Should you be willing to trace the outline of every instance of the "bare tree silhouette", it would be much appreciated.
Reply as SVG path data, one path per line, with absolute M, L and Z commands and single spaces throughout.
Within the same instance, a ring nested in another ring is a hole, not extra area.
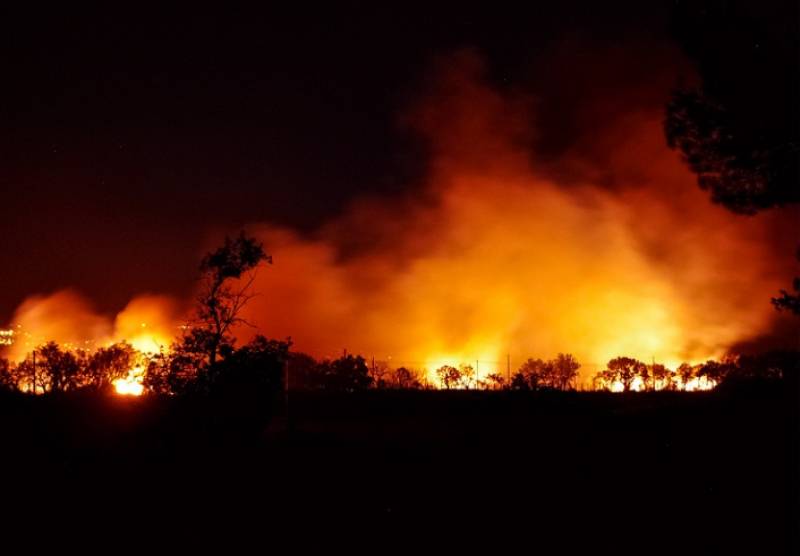
M 457 387 L 462 382 L 462 373 L 458 368 L 448 365 L 444 365 L 439 368 L 436 371 L 437 376 L 441 384 L 448 390 Z
M 265 261 L 271 264 L 272 258 L 264 252 L 263 246 L 255 239 L 242 233 L 234 239 L 227 237 L 223 245 L 205 256 L 200 264 L 201 276 L 201 291 L 197 298 L 195 321 L 191 326 L 193 335 L 191 341 L 206 352 L 208 366 L 213 367 L 222 349 L 233 344 L 228 332 L 236 325 L 245 322 L 240 315 L 242 308 L 254 295 L 251 289 L 256 276 L 255 272 L 260 263 Z

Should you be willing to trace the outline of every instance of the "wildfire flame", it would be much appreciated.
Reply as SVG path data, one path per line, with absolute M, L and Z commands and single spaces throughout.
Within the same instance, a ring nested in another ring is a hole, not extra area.
M 113 383 L 114 388 L 117 394 L 138 396 L 143 394 L 144 388 L 142 381 L 144 377 L 144 367 L 138 366 L 129 371 L 128 375 L 124 378 L 115 380 Z
M 15 313 L 13 321 L 15 325 L 1 338 L 8 338 L 8 355 L 12 361 L 21 361 L 33 350 L 48 341 L 56 341 L 65 349 L 91 351 L 117 342 L 126 341 L 142 356 L 168 350 L 178 330 L 179 314 L 176 301 L 164 296 L 141 296 L 134 299 L 112 320 L 94 311 L 88 301 L 74 291 L 64 290 L 46 296 L 33 296 L 22 303 Z M 144 367 L 137 363 L 130 370 L 125 378 L 115 380 L 112 385 L 118 394 L 131 395 L 141 395 L 144 391 L 143 385 Z M 31 385 L 22 385 L 23 390 L 31 391 Z
M 495 91 L 483 81 L 481 64 L 469 55 L 447 60 L 427 98 L 405 118 L 427 141 L 433 156 L 425 183 L 406 198 L 357 200 L 343 216 L 323 226 L 318 234 L 301 236 L 286 229 L 265 226 L 255 230 L 274 255 L 276 266 L 260 274 L 254 287 L 263 294 L 246 307 L 246 318 L 274 338 L 291 335 L 297 348 L 317 356 L 340 352 L 343 347 L 383 359 L 391 353 L 396 364 L 426 370 L 432 382 L 436 367 L 491 361 L 481 373 L 503 369 L 508 355 L 517 366 L 529 356 L 547 358 L 570 352 L 582 363 L 581 386 L 590 387 L 592 376 L 612 358 L 622 355 L 668 363 L 720 358 L 737 343 L 762 334 L 776 318 L 768 300 L 792 274 L 787 256 L 774 254 L 776 213 L 743 219 L 709 202 L 677 155 L 666 147 L 661 128 L 661 102 L 656 110 L 628 115 L 607 129 L 594 126 L 589 155 L 567 151 L 558 161 L 538 164 L 526 140 L 531 115 L 512 97 Z M 560 179 L 566 168 L 579 177 Z M 614 180 L 614 188 L 599 183 Z
M 703 376 L 693 378 L 689 380 L 684 384 L 677 378 L 675 384 L 678 390 L 689 391 L 706 391 L 711 390 L 718 384 L 713 380 Z M 630 391 L 637 392 L 645 391 L 647 389 L 645 383 L 640 377 L 636 377 L 632 382 L 630 386 Z M 611 392 L 620 393 L 624 391 L 624 385 L 621 381 L 616 381 L 611 384 L 609 388 Z M 658 387 L 655 390 L 663 389 Z
M 744 219 L 710 203 L 676 154 L 666 147 L 661 126 L 664 97 L 653 104 L 657 109 L 627 113 L 604 127 L 589 118 L 587 139 L 545 163 L 530 146 L 532 113 L 520 99 L 486 85 L 480 60 L 464 54 L 443 61 L 432 89 L 402 120 L 426 139 L 431 155 L 428 176 L 407 197 L 357 199 L 345 213 L 306 235 L 264 224 L 250 228 L 275 258 L 275 265 L 258 276 L 253 287 L 261 294 L 246 305 L 244 317 L 262 333 L 275 338 L 293 337 L 295 348 L 321 358 L 345 349 L 386 360 L 391 353 L 393 365 L 425 370 L 430 384 L 437 384 L 436 369 L 443 365 L 474 365 L 477 381 L 531 356 L 546 358 L 571 352 L 581 363 L 581 386 L 590 387 L 592 376 L 610 359 L 621 355 L 663 362 L 674 369 L 678 362 L 720 358 L 736 344 L 763 335 L 777 319 L 768 299 L 792 277 L 789 256 L 774 254 L 777 224 L 787 217 L 778 211 Z M 19 359 L 40 341 L 52 339 L 71 347 L 91 347 L 125 339 L 143 352 L 164 350 L 177 330 L 174 300 L 146 295 L 135 299 L 113 320 L 98 314 L 75 292 L 64 291 L 25 300 L 12 321 L 37 337 L 17 334 L 10 357 Z M 114 386 L 121 393 L 141 393 L 141 371 L 138 366 Z M 688 391 L 714 387 L 706 379 L 695 379 L 684 386 Z M 243 328 L 241 341 L 253 332 Z

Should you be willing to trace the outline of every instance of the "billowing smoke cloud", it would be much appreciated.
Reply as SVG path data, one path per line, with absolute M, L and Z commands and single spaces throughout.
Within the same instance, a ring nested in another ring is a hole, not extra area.
M 62 290 L 49 295 L 36 295 L 28 298 L 16 309 L 11 325 L 16 334 L 15 338 L 6 355 L 13 360 L 22 360 L 37 346 L 52 340 L 68 348 L 89 350 L 123 340 L 127 341 L 140 350 L 146 352 L 158 352 L 162 346 L 166 348 L 177 334 L 181 313 L 179 304 L 167 296 L 144 295 L 134 298 L 114 319 L 96 312 L 88 300 L 73 290 Z
M 540 171 L 530 150 L 533 116 L 524 99 L 500 93 L 485 83 L 480 59 L 466 52 L 440 62 L 433 89 L 405 120 L 427 139 L 431 160 L 427 182 L 405 198 L 358 200 L 345 215 L 308 237 L 265 225 L 255 229 L 275 258 L 275 265 L 260 273 L 256 286 L 261 295 L 248 306 L 248 318 L 272 337 L 292 336 L 298 348 L 319 356 L 338 355 L 344 348 L 383 360 L 432 369 L 441 364 L 479 361 L 484 370 L 506 369 L 506 353 L 518 364 L 526 356 L 548 357 L 563 351 L 575 353 L 584 363 L 584 378 L 613 356 L 623 354 L 670 363 L 720 356 L 736 343 L 770 327 L 776 315 L 768 300 L 790 277 L 789 256 L 775 257 L 771 240 L 778 213 L 745 219 L 710 204 L 676 154 L 665 147 L 659 110 L 635 110 L 607 126 L 591 130 L 595 140 L 591 157 L 567 151 Z M 559 183 L 552 168 L 577 166 L 568 183 Z
M 111 337 L 112 329 L 109 320 L 95 313 L 88 300 L 71 290 L 63 290 L 49 295 L 35 295 L 28 298 L 17 308 L 12 323 L 18 335 L 9 352 L 10 357 L 15 360 L 23 359 L 28 351 L 40 343 L 51 340 L 56 340 L 60 343 L 78 348 L 89 346 L 98 338 Z
M 480 58 L 468 52 L 440 59 L 423 100 L 402 119 L 425 139 L 430 158 L 427 179 L 402 197 L 356 199 L 347 212 L 309 235 L 264 224 L 251 227 L 274 257 L 274 265 L 261 269 L 254 287 L 259 293 L 246 308 L 246 318 L 258 328 L 241 328 L 242 341 L 256 330 L 274 338 L 292 337 L 296 348 L 319 357 L 337 356 L 345 349 L 391 363 L 433 370 L 442 364 L 477 363 L 480 374 L 505 369 L 510 355 L 512 370 L 527 356 L 544 357 L 570 351 L 582 361 L 584 381 L 610 358 L 621 354 L 673 364 L 713 357 L 770 332 L 778 318 L 767 300 L 792 277 L 791 238 L 776 241 L 776 230 L 795 229 L 779 211 L 746 219 L 711 205 L 677 155 L 666 148 L 661 129 L 664 85 L 658 85 L 662 98 L 641 104 L 642 89 L 633 87 L 629 112 L 617 98 L 611 118 L 605 109 L 582 110 L 580 139 L 545 158 L 536 152 L 535 105 L 529 98 L 498 91 L 486 83 Z M 127 338 L 152 348 L 174 336 L 180 313 L 174 301 L 156 297 L 138 297 L 113 320 L 96 314 L 84 300 L 68 291 L 24 301 L 13 320 L 42 338 L 72 343 Z M 603 108 L 609 104 L 593 98 L 591 105 Z

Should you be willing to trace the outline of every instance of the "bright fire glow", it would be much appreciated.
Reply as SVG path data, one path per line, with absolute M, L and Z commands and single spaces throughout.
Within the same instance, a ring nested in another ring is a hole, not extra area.
M 349 351 L 367 356 L 392 353 L 392 365 L 424 370 L 429 384 L 440 385 L 435 370 L 444 365 L 472 365 L 478 381 L 495 372 L 506 375 L 509 354 L 512 374 L 527 357 L 547 359 L 571 352 L 581 364 L 579 387 L 591 388 L 592 378 L 612 357 L 628 356 L 647 362 L 655 360 L 675 369 L 680 362 L 719 359 L 733 347 L 769 332 L 777 317 L 768 300 L 795 275 L 787 249 L 775 254 L 779 211 L 744 219 L 710 203 L 678 156 L 666 147 L 662 129 L 663 99 L 653 103 L 655 108 L 622 115 L 611 124 L 595 125 L 588 106 L 582 136 L 562 152 L 537 158 L 529 126 L 536 119 L 521 100 L 486 84 L 480 60 L 466 53 L 445 60 L 424 99 L 402 119 L 426 140 L 431 156 L 428 174 L 407 197 L 361 199 L 313 233 L 303 234 L 269 225 L 250 228 L 275 258 L 275 265 L 258 275 L 253 287 L 260 295 L 249 302 L 242 316 L 268 338 L 293 338 L 294 348 L 317 357 Z M 88 349 L 124 339 L 145 353 L 165 349 L 178 330 L 174 301 L 158 296 L 137 296 L 114 320 L 96 313 L 85 299 L 68 290 L 24 300 L 12 322 L 37 336 L 16 334 L 9 357 L 19 361 L 39 343 L 52 339 L 67 347 Z M 687 383 L 687 391 L 714 387 L 706 378 Z M 119 388 L 138 391 L 136 372 Z M 240 342 L 254 331 L 242 326 Z M 638 380 L 630 389 L 645 388 Z
M 11 360 L 19 362 L 25 359 L 32 350 L 48 341 L 56 341 L 65 349 L 92 351 L 124 340 L 143 356 L 169 350 L 170 345 L 179 332 L 179 313 L 173 300 L 162 296 L 141 296 L 134 299 L 112 320 L 95 312 L 87 300 L 73 291 L 63 290 L 47 296 L 31 296 L 15 312 L 13 333 L 2 336 L 13 340 L 8 347 L 8 355 Z M 138 363 L 126 376 L 113 382 L 114 392 L 125 395 L 140 395 L 145 391 L 142 382 L 145 369 Z M 21 385 L 21 389 L 30 391 L 30 385 Z
M 700 391 L 711 390 L 716 386 L 716 382 L 712 380 L 707 377 L 703 376 L 690 379 L 686 384 L 684 388 L 687 391 Z
M 144 371 L 143 367 L 137 367 L 132 369 L 125 378 L 114 380 L 113 385 L 116 393 L 122 395 L 129 395 L 138 396 L 143 394 L 144 390 L 142 382 Z
M 706 391 L 711 390 L 718 384 L 707 377 L 697 377 L 691 379 L 684 385 L 676 378 L 675 386 L 678 390 L 691 391 Z M 640 377 L 636 377 L 631 384 L 630 391 L 635 392 L 646 391 L 646 386 Z M 625 392 L 623 383 L 619 381 L 615 381 L 609 387 L 609 391 L 617 393 Z M 665 387 L 662 385 L 657 385 L 656 390 L 660 390 Z
M 594 127 L 581 151 L 561 154 L 557 169 L 578 176 L 563 180 L 551 165 L 537 164 L 532 147 L 520 145 L 533 118 L 513 99 L 492 89 L 482 81 L 480 64 L 466 56 L 443 64 L 439 83 L 405 119 L 430 142 L 433 157 L 425 181 L 410 197 L 356 201 L 343 216 L 324 225 L 319 234 L 301 236 L 289 230 L 268 226 L 253 230 L 275 256 L 276 265 L 258 275 L 254 288 L 262 294 L 247 305 L 245 318 L 270 337 L 293 337 L 296 349 L 318 356 L 347 350 L 367 356 L 392 353 L 394 365 L 426 370 L 430 383 L 438 384 L 434 371 L 442 365 L 480 364 L 477 373 L 505 371 L 507 353 L 512 357 L 512 374 L 527 357 L 547 359 L 569 352 L 582 364 L 579 387 L 590 388 L 592 376 L 612 358 L 622 356 L 668 364 L 721 358 L 731 347 L 768 329 L 776 318 L 769 299 L 791 275 L 790 258 L 773 254 L 770 214 L 744 219 L 710 203 L 678 156 L 664 145 L 661 109 L 618 120 L 610 130 Z

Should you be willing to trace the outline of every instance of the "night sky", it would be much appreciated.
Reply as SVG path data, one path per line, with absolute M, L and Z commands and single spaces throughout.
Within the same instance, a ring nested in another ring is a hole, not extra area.
M 265 8 L 261 11 L 146 11 L 137 7 L 124 12 L 3 13 L 0 43 L 4 56 L 0 109 L 2 121 L 0 256 L 3 261 L 3 286 L 0 290 L 0 321 L 5 321 L 25 296 L 71 287 L 88 294 L 103 312 L 118 311 L 133 294 L 152 291 L 184 295 L 195 279 L 197 260 L 212 238 L 254 222 L 270 222 L 308 231 L 340 212 L 350 200 L 365 194 L 390 195 L 414 186 L 426 169 L 425 145 L 399 123 L 399 116 L 423 86 L 431 60 L 458 48 L 473 48 L 485 57 L 495 86 L 532 92 L 539 103 L 538 152 L 544 155 L 568 148 L 579 138 L 570 116 L 587 97 L 587 84 L 619 83 L 628 72 L 609 64 L 610 77 L 579 61 L 590 47 L 624 48 L 637 40 L 660 46 L 641 62 L 643 72 L 674 50 L 669 40 L 670 3 L 559 3 L 556 7 L 500 8 L 354 8 L 324 11 L 310 5 L 294 14 Z

